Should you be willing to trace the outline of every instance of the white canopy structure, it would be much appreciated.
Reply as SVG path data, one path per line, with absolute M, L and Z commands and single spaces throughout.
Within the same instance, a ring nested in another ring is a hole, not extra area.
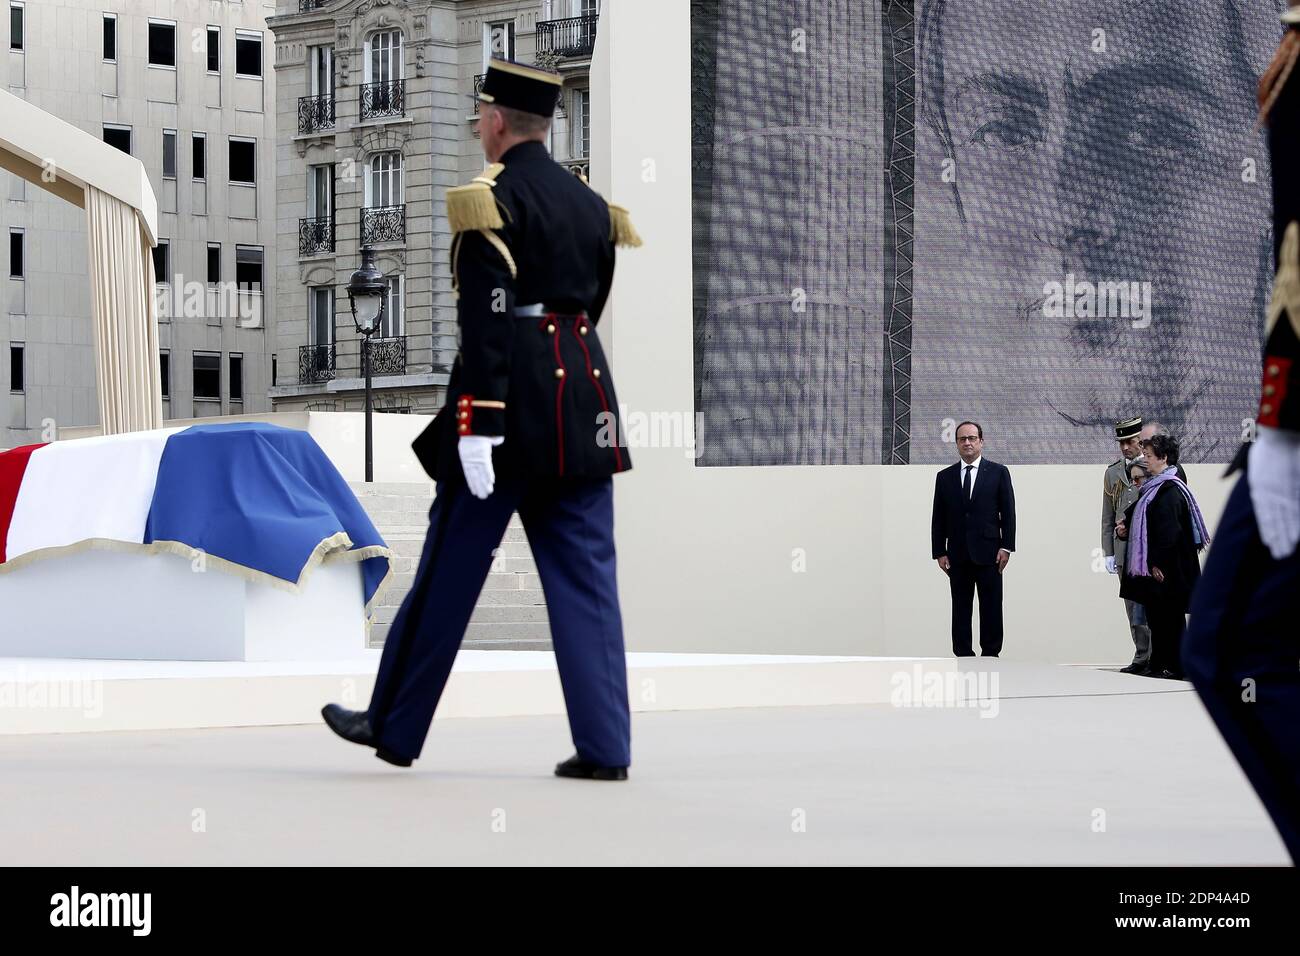
M 7 92 L 0 89 L 0 167 L 86 210 L 88 226 L 92 317 L 96 355 L 96 378 L 102 435 L 162 427 L 158 333 L 153 292 L 155 283 L 151 250 L 156 244 L 157 202 L 141 162 L 101 140 Z

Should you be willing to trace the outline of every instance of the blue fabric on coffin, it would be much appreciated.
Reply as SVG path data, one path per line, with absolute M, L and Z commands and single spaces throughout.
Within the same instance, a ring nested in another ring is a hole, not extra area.
M 351 543 L 345 550 L 383 549 L 360 560 L 367 613 L 390 571 L 391 553 L 344 478 L 307 432 L 263 423 L 233 423 L 193 426 L 170 437 L 161 458 L 152 505 L 145 530 L 145 543 L 175 540 L 219 559 L 296 585 L 322 543 L 344 532 Z

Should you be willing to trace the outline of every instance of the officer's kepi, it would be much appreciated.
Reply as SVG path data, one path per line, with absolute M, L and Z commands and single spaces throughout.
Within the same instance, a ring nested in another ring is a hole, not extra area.
M 559 74 L 505 60 L 491 59 L 489 63 L 482 87 L 476 98 L 482 102 L 548 117 L 553 115 L 563 81 Z

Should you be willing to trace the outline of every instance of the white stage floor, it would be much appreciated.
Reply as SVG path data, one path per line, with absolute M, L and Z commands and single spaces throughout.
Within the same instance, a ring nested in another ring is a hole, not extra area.
M 952 661 L 698 659 L 693 655 L 631 656 L 635 765 L 626 785 L 560 780 L 549 775 L 554 762 L 571 754 L 566 723 L 558 714 L 438 720 L 415 767 L 401 771 L 334 737 L 322 725 L 0 735 L 0 843 L 10 864 L 762 864 L 1287 864 L 1287 857 L 1258 802 L 1187 685 L 1082 668 L 993 661 L 999 681 L 995 715 L 977 706 L 894 706 L 887 680 L 920 665 L 925 674 L 954 669 Z M 530 679 L 554 679 L 537 656 L 465 655 L 447 694 L 500 686 L 500 697 Z M 786 682 L 789 700 L 808 702 L 819 685 L 830 705 L 723 708 L 726 700 L 773 692 L 769 680 Z M 123 689 L 150 680 L 193 690 L 206 681 L 241 681 L 256 689 L 258 677 L 167 676 L 172 665 L 154 665 L 159 678 L 128 672 Z M 664 697 L 687 701 L 696 691 L 673 686 L 672 674 L 699 688 L 698 707 L 667 708 Z M 660 681 L 658 701 L 638 701 L 639 679 Z M 283 691 L 302 675 L 267 675 L 268 688 Z M 111 711 L 111 666 L 103 670 L 105 715 Z M 874 702 L 841 703 L 847 685 Z

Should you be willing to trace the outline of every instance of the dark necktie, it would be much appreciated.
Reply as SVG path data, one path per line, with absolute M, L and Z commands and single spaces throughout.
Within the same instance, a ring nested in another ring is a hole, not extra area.
M 965 470 L 962 487 L 965 500 L 969 501 L 971 497 L 971 473 L 974 466 L 967 463 L 964 467 Z

